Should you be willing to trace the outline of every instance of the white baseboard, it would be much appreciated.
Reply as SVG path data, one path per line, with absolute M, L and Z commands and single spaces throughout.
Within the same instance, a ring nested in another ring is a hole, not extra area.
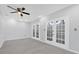
M 15 37 L 17 38 L 7 39 L 6 38 L 6 42 L 8 40 L 14 40 L 25 39 L 30 37 Z

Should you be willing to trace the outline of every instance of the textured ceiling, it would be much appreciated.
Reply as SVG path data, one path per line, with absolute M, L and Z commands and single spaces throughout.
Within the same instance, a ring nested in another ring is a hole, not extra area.
M 36 19 L 37 17 L 47 15 L 54 12 L 69 6 L 71 5 L 65 4 L 11 4 L 8 6 L 11 6 L 15 8 L 20 7 L 25 7 L 27 9 L 25 11 L 30 13 L 31 15 L 30 16 L 24 15 L 23 19 L 30 21 L 32 21 Z M 18 14 L 12 14 L 8 12 L 15 11 L 7 7 L 7 4 L 4 5 L 0 5 L 0 15 L 2 16 L 6 16 L 12 18 L 10 17 L 18 18 L 20 17 L 16 15 Z

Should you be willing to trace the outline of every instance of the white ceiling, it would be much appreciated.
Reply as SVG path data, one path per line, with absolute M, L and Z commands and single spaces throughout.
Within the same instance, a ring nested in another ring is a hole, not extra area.
M 30 13 L 31 15 L 30 16 L 24 15 L 23 19 L 30 21 L 35 20 L 38 16 L 42 16 L 47 15 L 54 12 L 69 6 L 71 5 L 65 4 L 12 4 L 14 5 L 10 4 L 9 6 L 11 6 L 15 8 L 20 7 L 25 7 L 27 9 L 25 11 Z M 18 18 L 17 14 L 12 14 L 8 12 L 10 12 L 15 11 L 7 7 L 7 4 L 4 5 L 0 5 L 0 15 L 2 16 L 15 17 L 16 18 L 17 17 Z

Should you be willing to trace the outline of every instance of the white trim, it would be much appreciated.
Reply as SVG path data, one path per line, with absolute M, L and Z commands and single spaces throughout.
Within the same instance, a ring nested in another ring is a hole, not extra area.
M 21 38 L 22 37 L 18 38 L 7 39 L 4 41 L 11 40 L 15 40 L 26 39 L 30 37 L 23 37 Z

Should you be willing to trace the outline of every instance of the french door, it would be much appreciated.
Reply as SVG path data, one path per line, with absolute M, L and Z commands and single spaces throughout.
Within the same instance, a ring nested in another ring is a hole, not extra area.
M 69 19 L 67 18 L 56 18 L 58 19 L 48 21 L 47 24 L 47 41 L 49 41 L 50 43 L 53 42 L 51 43 L 59 46 L 68 48 L 69 46 Z
M 34 24 L 32 27 L 32 37 L 36 39 L 39 39 L 40 37 L 40 25 L 38 24 Z

